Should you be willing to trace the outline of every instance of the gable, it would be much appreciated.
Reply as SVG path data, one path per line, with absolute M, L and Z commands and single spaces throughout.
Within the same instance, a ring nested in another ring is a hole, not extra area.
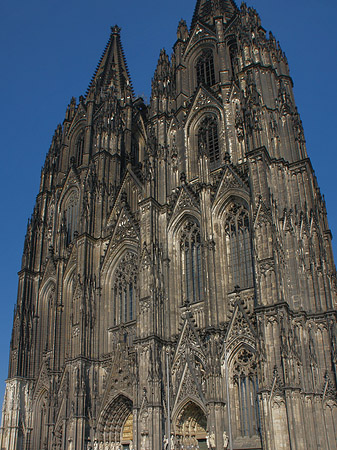
M 202 41 L 214 41 L 216 44 L 216 36 L 214 32 L 204 24 L 200 22 L 197 22 L 189 39 L 184 54 L 185 57 L 187 57 L 195 46 L 198 43 Z

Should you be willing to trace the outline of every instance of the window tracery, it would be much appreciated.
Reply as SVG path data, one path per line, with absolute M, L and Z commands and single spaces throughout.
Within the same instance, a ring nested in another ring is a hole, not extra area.
M 226 213 L 225 222 L 226 248 L 227 252 L 227 260 L 230 277 L 230 285 L 233 290 L 237 285 L 242 289 L 254 286 L 253 285 L 253 272 L 251 246 L 250 229 L 250 225 L 248 211 L 243 205 L 236 203 L 232 203 L 229 207 Z
M 239 405 L 239 409 L 237 417 L 237 433 L 242 436 L 250 437 L 259 434 L 259 415 L 257 395 L 258 390 L 257 369 L 255 354 L 244 346 L 237 354 L 232 366 L 232 377 L 233 381 L 235 402 Z
M 200 229 L 199 226 L 196 222 L 191 221 L 187 221 L 182 230 L 180 238 L 181 258 L 181 265 L 183 274 L 182 281 L 183 279 L 183 284 L 182 288 L 185 300 L 189 301 L 191 303 L 196 303 L 202 301 L 202 255 Z
M 197 83 L 198 85 L 202 84 L 209 87 L 215 85 L 215 78 L 214 61 L 213 54 L 212 50 L 209 49 L 204 51 L 197 61 L 196 66 Z
M 113 325 L 116 326 L 122 323 L 126 323 L 134 320 L 136 316 L 136 312 L 135 301 L 138 266 L 137 255 L 132 252 L 127 252 L 120 262 L 115 272 L 115 276 L 113 290 Z
M 220 159 L 220 152 L 218 130 L 217 120 L 213 117 L 206 117 L 202 122 L 198 130 L 198 146 L 200 154 L 206 154 L 209 158 L 211 170 L 217 167 L 219 163 Z

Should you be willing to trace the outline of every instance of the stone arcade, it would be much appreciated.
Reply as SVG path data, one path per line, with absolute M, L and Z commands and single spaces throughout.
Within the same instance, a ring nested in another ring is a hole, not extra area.
M 40 189 L 26 235 L 10 351 L 9 372 L 3 410 L 0 444 L 1 450 L 96 450 L 227 449 L 299 450 L 336 449 L 337 412 L 336 391 L 337 334 L 336 319 L 336 274 L 325 205 L 307 154 L 301 121 L 296 109 L 286 57 L 271 33 L 268 37 L 255 10 L 242 4 L 240 10 L 232 0 L 198 0 L 190 29 L 181 20 L 171 58 L 162 50 L 154 76 L 150 105 L 134 97 L 121 42 L 119 27 L 115 26 L 85 97 L 70 102 L 63 124 L 57 127 L 42 173 Z

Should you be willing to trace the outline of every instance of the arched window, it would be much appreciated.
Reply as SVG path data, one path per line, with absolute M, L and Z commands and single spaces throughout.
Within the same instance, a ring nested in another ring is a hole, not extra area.
M 77 166 L 81 166 L 83 162 L 84 144 L 84 132 L 81 132 L 76 142 L 76 164 Z
M 227 256 L 227 260 L 229 271 L 231 288 L 233 289 L 237 286 L 242 289 L 254 286 L 253 285 L 253 273 L 251 247 L 250 228 L 248 210 L 241 204 L 233 203 L 230 204 L 227 210 L 225 220 L 226 246 Z
M 210 166 L 212 170 L 217 167 L 220 160 L 220 152 L 218 134 L 218 128 L 216 119 L 213 117 L 206 117 L 202 122 L 199 128 L 198 133 L 198 146 L 200 154 L 206 153 L 210 161 Z
M 259 434 L 259 412 L 257 394 L 258 390 L 258 386 L 256 366 L 255 356 L 253 352 L 244 347 L 236 355 L 232 365 L 232 376 L 234 391 L 234 399 L 234 404 L 239 406 L 238 414 L 236 414 L 236 431 L 237 437 L 251 437 Z
M 41 354 L 53 350 L 54 346 L 55 320 L 55 285 L 52 283 L 45 292 L 41 295 L 41 299 L 39 315 L 40 321 L 40 330 Z
M 201 257 L 202 253 L 201 248 L 201 243 L 200 230 L 198 224 L 189 220 L 183 227 L 180 240 L 181 256 L 181 264 L 183 276 L 182 278 L 183 282 L 182 288 L 184 299 L 191 303 L 195 303 L 202 300 L 202 264 Z
M 67 239 L 67 246 L 72 242 L 74 237 L 75 231 L 78 231 L 78 202 L 79 204 L 78 192 L 77 190 L 73 190 L 68 197 L 65 204 L 64 211 L 65 223 L 66 227 Z
M 209 87 L 215 85 L 215 78 L 214 61 L 213 54 L 212 50 L 208 49 L 209 50 L 204 50 L 202 54 L 197 61 L 196 65 L 197 83 L 198 85 L 202 84 Z
M 136 253 L 128 252 L 121 260 L 115 272 L 115 276 L 113 288 L 113 325 L 115 326 L 120 324 L 129 322 L 134 320 L 136 316 L 135 300 L 136 292 L 137 275 L 138 271 L 137 257 Z

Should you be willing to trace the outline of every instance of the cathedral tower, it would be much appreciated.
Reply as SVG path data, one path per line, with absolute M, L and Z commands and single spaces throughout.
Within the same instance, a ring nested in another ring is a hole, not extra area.
M 110 38 L 85 96 L 70 101 L 63 124 L 57 128 L 42 171 L 40 189 L 26 234 L 10 350 L 9 374 L 3 408 L 0 448 L 4 450 L 135 450 L 189 449 L 332 450 L 337 448 L 337 372 L 336 275 L 326 210 L 307 152 L 301 120 L 296 108 L 286 56 L 271 33 L 268 37 L 255 10 L 243 4 L 239 9 L 233 0 L 197 0 L 191 27 L 181 20 L 171 57 L 162 49 L 152 82 L 152 93 L 149 105 L 134 96 L 118 26 L 112 27 Z

